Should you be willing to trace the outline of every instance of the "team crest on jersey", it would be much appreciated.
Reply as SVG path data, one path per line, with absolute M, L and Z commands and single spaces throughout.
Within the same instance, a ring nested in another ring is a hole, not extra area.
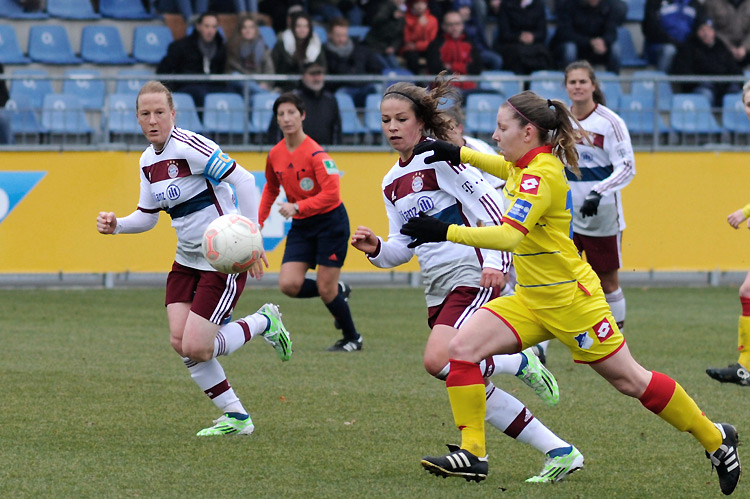
M 590 348 L 593 344 L 593 339 L 589 336 L 587 330 L 574 337 L 579 346 L 582 350 L 586 350 Z
M 304 191 L 310 191 L 314 188 L 314 184 L 313 180 L 308 177 L 304 177 L 300 180 L 299 184 L 300 188 Z
M 614 334 L 614 329 L 607 319 L 605 318 L 593 327 L 593 330 L 597 337 L 601 344 Z
M 521 223 L 525 222 L 529 212 L 530 212 L 532 205 L 531 203 L 525 200 L 521 199 L 517 199 L 511 208 L 507 213 L 508 217 Z
M 331 174 L 338 174 L 338 170 L 336 165 L 334 161 L 330 159 L 325 159 L 327 160 L 323 160 L 323 163 L 327 173 L 330 175 Z
M 167 173 L 170 178 L 175 178 L 177 177 L 179 173 L 179 169 L 177 163 L 173 161 L 169 161 L 168 166 Z
M 424 176 L 421 172 L 417 172 L 412 179 L 412 184 L 411 184 L 413 192 L 420 192 L 424 187 Z
M 535 195 L 538 193 L 538 189 L 540 184 L 540 177 L 538 176 L 527 174 L 523 174 L 520 184 L 520 192 Z

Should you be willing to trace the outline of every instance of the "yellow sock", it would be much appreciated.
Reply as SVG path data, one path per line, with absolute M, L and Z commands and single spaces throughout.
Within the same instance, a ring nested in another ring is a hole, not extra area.
M 745 368 L 750 368 L 750 316 L 741 315 L 739 318 L 738 327 L 738 344 L 739 358 L 738 362 Z
M 478 364 L 450 359 L 450 370 L 446 384 L 456 426 L 461 430 L 461 448 L 465 449 L 477 456 L 482 457 L 486 456 L 484 423 L 486 408 L 486 403 L 484 382 Z
M 653 372 L 652 379 L 640 400 L 643 405 L 680 431 L 690 432 L 708 452 L 712 452 L 720 447 L 722 440 L 721 433 L 711 420 L 706 417 L 695 402 L 675 380 L 661 373 Z

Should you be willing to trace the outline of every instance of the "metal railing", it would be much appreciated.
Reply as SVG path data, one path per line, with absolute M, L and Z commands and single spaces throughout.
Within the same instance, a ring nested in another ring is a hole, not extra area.
M 264 96 L 251 92 L 248 77 L 241 75 L 156 75 L 146 72 L 111 76 L 87 73 L 81 69 L 81 73 L 68 76 L 48 76 L 44 71 L 1 75 L 11 89 L 11 99 L 2 112 L 10 122 L 16 144 L 0 146 L 0 150 L 117 150 L 142 149 L 147 144 L 140 132 L 135 115 L 135 95 L 144 81 L 157 78 L 178 82 L 196 80 L 236 89 L 234 99 L 216 99 L 202 109 L 190 108 L 190 101 L 177 99 L 178 125 L 197 131 L 234 150 L 267 150 L 273 145 L 265 140 L 274 94 Z M 735 85 L 735 90 L 742 86 L 744 77 L 673 77 L 653 72 L 619 76 L 602 73 L 599 77 L 609 105 L 626 121 L 636 150 L 745 149 L 750 142 L 750 124 L 739 96 L 733 91 L 724 106 L 707 106 L 698 94 L 682 94 L 681 89 L 687 85 L 714 83 Z M 460 80 L 475 83 L 476 88 L 466 92 L 464 105 L 467 116 L 466 134 L 491 141 L 498 101 L 493 95 L 505 98 L 524 88 L 529 88 L 548 98 L 558 98 L 567 102 L 561 71 L 527 76 L 488 72 L 480 76 L 464 76 Z M 381 137 L 378 97 L 391 82 L 404 80 L 427 86 L 434 78 L 430 76 L 387 74 L 388 75 L 326 76 L 327 83 L 351 85 L 374 84 L 377 90 L 366 106 L 340 105 L 343 126 L 340 142 L 325 145 L 329 150 L 388 150 Z M 296 84 L 298 77 L 270 74 L 257 76 L 257 81 L 269 82 L 272 86 Z M 314 122 L 315 116 L 307 116 L 307 122 Z

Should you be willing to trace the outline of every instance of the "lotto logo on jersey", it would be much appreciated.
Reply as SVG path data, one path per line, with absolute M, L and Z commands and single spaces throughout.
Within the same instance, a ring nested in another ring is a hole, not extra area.
M 530 212 L 532 205 L 531 203 L 525 200 L 521 199 L 517 199 L 511 208 L 507 213 L 506 216 L 521 223 L 525 222 L 529 212 Z
M 520 184 L 520 192 L 525 193 L 537 195 L 540 182 L 540 177 L 533 175 L 527 174 L 523 174 Z
M 593 330 L 597 337 L 599 341 L 603 343 L 605 341 L 615 332 L 612 326 L 605 317 L 600 323 L 596 324 L 593 328 Z

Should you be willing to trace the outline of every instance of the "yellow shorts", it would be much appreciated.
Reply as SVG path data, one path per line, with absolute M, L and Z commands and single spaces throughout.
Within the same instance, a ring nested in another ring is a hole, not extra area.
M 517 337 L 521 350 L 546 340 L 557 338 L 568 347 L 576 363 L 596 363 L 616 353 L 624 344 L 624 339 L 605 299 L 603 292 L 600 288 L 590 295 L 581 290 L 576 293 L 571 304 L 564 307 L 531 310 L 517 295 L 505 296 L 492 300 L 483 307 L 497 316 L 506 324 Z

